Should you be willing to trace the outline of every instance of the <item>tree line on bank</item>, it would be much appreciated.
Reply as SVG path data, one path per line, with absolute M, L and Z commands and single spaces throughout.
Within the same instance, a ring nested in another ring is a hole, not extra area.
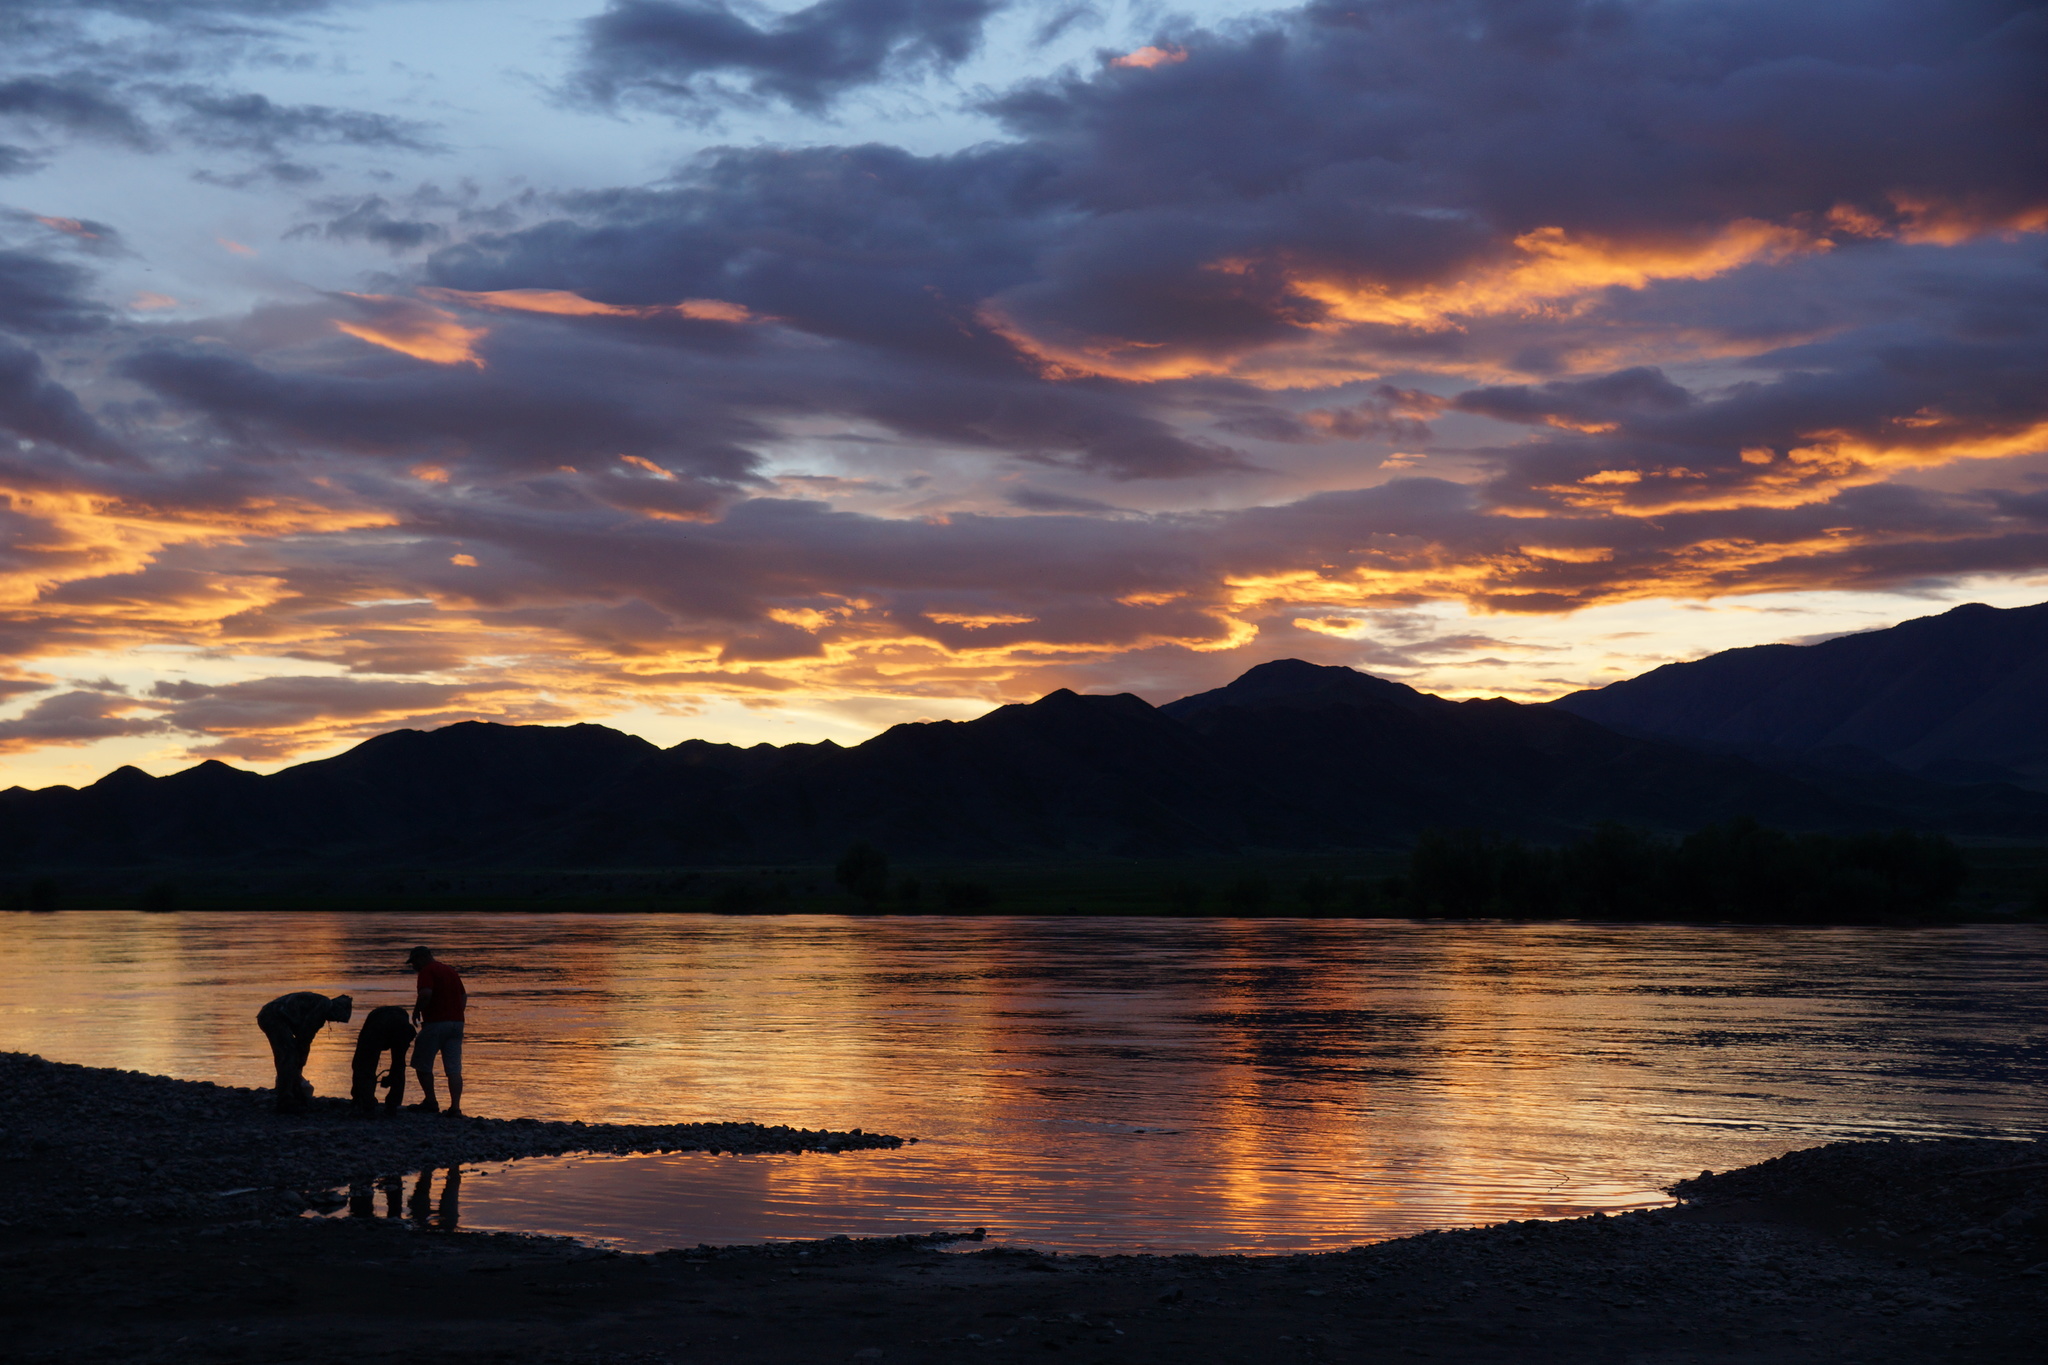
M 1610 823 L 1555 847 L 1473 830 L 1427 833 L 1411 848 L 1398 875 L 1318 875 L 1301 879 L 1243 866 L 1235 875 L 1213 864 L 1143 887 L 1113 876 L 1091 892 L 1086 868 L 1068 868 L 1056 893 L 991 868 L 986 881 L 921 869 L 923 876 L 899 873 L 873 845 L 855 844 L 832 869 L 715 869 L 599 878 L 588 887 L 561 873 L 555 887 L 496 886 L 490 876 L 390 878 L 384 896 L 357 887 L 327 895 L 321 908 L 376 909 L 395 896 L 414 909 L 438 896 L 465 897 L 465 908 L 703 911 L 743 914 L 858 910 L 878 914 L 1154 914 L 1170 916 L 1320 916 L 1848 923 L 1938 918 L 1949 912 L 1968 875 L 1962 856 L 1945 837 L 1907 833 L 1840 835 L 1792 834 L 1743 820 L 1708 827 L 1679 839 Z M 52 910 L 69 906 L 124 905 L 147 910 L 212 908 L 209 887 L 188 890 L 167 882 L 98 892 L 41 878 L 0 884 L 0 909 Z M 2011 886 L 2025 900 L 2008 908 L 2048 919 L 2048 878 L 2036 870 L 2033 887 Z
M 1287 892 L 1256 875 L 1209 885 L 1182 880 L 1166 883 L 1159 898 L 1164 913 L 1240 915 L 1312 915 L 1543 920 L 1684 921 L 1771 923 L 1859 923 L 1936 918 L 1948 912 L 1969 875 L 1962 855 L 1946 837 L 1903 831 L 1844 835 L 1792 834 L 1740 818 L 1675 839 L 1632 827 L 1607 823 L 1564 845 L 1537 845 L 1485 831 L 1436 831 L 1423 834 L 1409 853 L 1405 875 L 1370 879 L 1311 877 Z M 2032 896 L 2029 913 L 2048 917 L 2048 880 Z
M 1745 820 L 1713 825 L 1677 840 L 1619 825 L 1603 825 L 1570 844 L 1544 847 L 1472 832 L 1424 834 L 1410 854 L 1408 877 L 1399 892 L 1411 915 L 1551 919 L 1743 921 L 1781 923 L 1848 923 L 1935 917 L 1947 910 L 1969 876 L 1963 857 L 1947 837 L 1903 831 L 1841 835 L 1788 833 Z
M 1945 836 L 1904 831 L 1839 835 L 1785 832 L 1739 818 L 1676 839 L 1618 824 L 1604 824 L 1563 845 L 1538 845 L 1484 831 L 1441 831 L 1422 834 L 1408 856 L 1406 875 L 1374 879 L 1315 876 L 1286 889 L 1257 874 L 1222 879 L 1169 881 L 1159 889 L 1158 913 L 1192 915 L 1312 915 L 1786 923 L 1856 923 L 1937 917 L 1947 912 L 1969 876 L 1963 856 Z M 921 889 L 913 879 L 891 884 L 886 857 L 868 845 L 855 845 L 835 869 L 840 887 L 875 910 L 971 913 L 1000 909 L 1000 896 L 988 886 L 947 883 Z M 2048 914 L 2048 884 L 2030 908 Z

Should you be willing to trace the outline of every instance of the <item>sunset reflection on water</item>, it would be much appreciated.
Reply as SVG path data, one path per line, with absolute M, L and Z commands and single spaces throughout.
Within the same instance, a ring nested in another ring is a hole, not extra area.
M 269 1078 L 256 1008 L 287 989 L 353 993 L 357 1010 L 411 1000 L 404 950 L 423 941 L 464 971 L 472 988 L 465 1107 L 482 1115 L 632 1121 L 742 1120 L 899 1133 L 922 1141 L 901 1151 L 749 1158 L 698 1155 L 557 1159 L 473 1170 L 461 1194 L 462 1225 L 575 1233 L 646 1246 L 987 1226 L 996 1238 L 1064 1249 L 1279 1250 L 1344 1246 L 1426 1228 L 1659 1203 L 1669 1180 L 1844 1136 L 2038 1132 L 2045 1084 L 2042 1012 L 2048 933 L 2038 928 L 1794 929 L 1351 921 L 828 917 L 64 913 L 0 915 L 0 1049 L 246 1085 Z M 318 1040 L 308 1073 L 322 1095 L 345 1094 L 352 1027 Z

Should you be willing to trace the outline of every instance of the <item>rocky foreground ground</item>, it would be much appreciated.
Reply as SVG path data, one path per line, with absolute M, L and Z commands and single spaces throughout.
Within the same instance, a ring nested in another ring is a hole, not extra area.
M 1035 1255 L 941 1237 L 827 1242 L 618 1255 L 559 1240 L 438 1230 L 431 1187 L 409 1217 L 304 1217 L 354 1181 L 383 1214 L 385 1194 L 360 1182 L 396 1172 L 561 1151 L 853 1151 L 899 1145 L 899 1137 L 727 1124 L 630 1127 L 416 1116 L 365 1123 L 331 1100 L 300 1117 L 277 1117 L 259 1092 L 0 1055 L 0 1349 L 9 1361 L 264 1361 L 611 1362 L 935 1362 L 974 1358 L 1124 1362 L 1412 1360 L 1491 1362 L 2036 1362 L 2048 1314 L 2048 1141 L 1842 1143 L 1679 1184 L 1675 1210 L 1433 1233 L 1322 1256 L 1111 1257 Z

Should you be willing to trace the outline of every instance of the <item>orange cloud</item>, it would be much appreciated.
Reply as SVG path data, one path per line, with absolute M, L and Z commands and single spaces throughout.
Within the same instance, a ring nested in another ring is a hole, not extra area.
M 1145 69 L 1185 62 L 1188 56 L 1186 49 L 1178 46 L 1162 46 L 1147 45 L 1127 54 L 1112 59 L 1109 63 L 1110 67 Z
M 1251 352 L 1197 353 L 1156 343 L 1103 336 L 1065 343 L 1034 335 L 994 302 L 984 307 L 981 321 L 1039 362 L 1048 378 L 1108 377 L 1145 383 L 1225 374 L 1273 389 L 1333 384 L 1378 377 L 1378 359 L 1349 349 L 1344 334 L 1355 326 L 1372 325 L 1427 333 L 1461 330 L 1477 319 L 1519 315 L 1558 320 L 1584 313 L 1606 288 L 1642 289 L 1660 280 L 1703 280 L 1744 266 L 1829 249 L 1828 238 L 1811 231 L 1743 218 L 1700 241 L 1630 243 L 1573 235 L 1553 226 L 1521 234 L 1501 257 L 1444 284 L 1401 287 L 1292 262 L 1284 251 L 1269 262 L 1231 256 L 1205 267 L 1214 274 L 1251 278 L 1275 271 L 1292 306 L 1287 319 L 1305 351 L 1272 342 Z
M 65 234 L 89 240 L 101 240 L 102 234 L 91 230 L 82 222 L 76 218 L 37 215 L 34 219 L 39 224 Z
M 368 305 L 366 318 L 355 320 L 335 318 L 333 324 L 337 330 L 377 346 L 438 364 L 470 364 L 482 369 L 485 362 L 475 353 L 474 344 L 488 334 L 488 328 L 463 326 L 447 311 L 394 296 L 349 293 L 343 290 L 343 296 Z
M 700 320 L 740 323 L 763 320 L 742 305 L 713 299 L 688 299 L 672 305 L 613 305 L 594 301 L 568 291 L 544 289 L 515 289 L 495 291 L 466 291 L 437 287 L 423 287 L 418 291 L 422 296 L 470 308 L 538 313 L 557 316 L 586 317 L 592 316 L 650 318 L 671 315 Z
M 1892 202 L 1899 218 L 1898 236 L 1907 242 L 1955 245 L 1989 234 L 2006 236 L 2048 230 L 2048 205 L 2035 205 L 2015 210 L 1989 211 L 1970 204 L 1949 203 L 1895 195 Z
M 1542 228 L 1516 237 L 1509 258 L 1452 284 L 1399 291 L 1375 282 L 1300 274 L 1289 277 L 1294 292 L 1323 304 L 1329 312 L 1319 330 L 1350 321 L 1389 324 L 1430 331 L 1457 327 L 1466 318 L 1513 313 L 1549 312 L 1578 307 L 1594 292 L 1615 286 L 1637 291 L 1658 280 L 1709 278 L 1754 262 L 1782 260 L 1799 252 L 1826 249 L 1825 239 L 1794 229 L 1745 218 L 1732 223 L 1702 242 L 1632 244 L 1569 236 L 1562 228 Z
M 999 612 L 969 613 L 939 612 L 928 612 L 926 618 L 938 623 L 954 625 L 968 629 L 985 629 L 997 626 L 1031 624 L 1035 622 L 1035 617 Z
M 1782 453 L 1761 446 L 1742 449 L 1740 479 L 1719 478 L 1684 466 L 1599 471 L 1569 483 L 1537 486 L 1564 507 L 1631 517 L 1652 517 L 1674 512 L 1802 507 L 1826 501 L 1846 489 L 1878 483 L 1905 469 L 1936 467 L 1961 460 L 1994 460 L 2048 452 L 2048 421 L 1991 432 L 1963 430 L 1960 424 L 1938 416 L 1918 414 L 1888 423 L 1893 434 L 1810 431 Z M 1545 515 L 1537 509 L 1517 509 L 1507 515 Z
M 985 301 L 978 320 L 1033 360 L 1048 379 L 1110 378 L 1145 383 L 1224 375 L 1277 391 L 1377 379 L 1390 362 L 1366 327 L 1425 334 L 1465 332 L 1481 321 L 1552 325 L 1589 319 L 1608 289 L 1639 291 L 1663 281 L 1706 280 L 1740 269 L 1830 251 L 1839 237 L 1862 236 L 1951 245 L 1981 236 L 2048 231 L 2048 206 L 1996 213 L 1961 205 L 1899 201 L 1887 218 L 1842 205 L 1817 220 L 1780 223 L 1742 217 L 1702 237 L 1634 241 L 1571 233 L 1555 225 L 1522 233 L 1493 258 L 1448 281 L 1406 287 L 1300 260 L 1285 248 L 1260 256 L 1222 256 L 1203 268 L 1213 276 L 1246 280 L 1246 304 L 1266 310 L 1285 329 L 1279 338 L 1234 348 L 1204 349 L 1112 335 L 1066 336 L 1020 319 L 999 298 Z M 1601 341 L 1596 334 L 1568 346 L 1574 370 L 1607 368 L 1639 361 L 1639 342 Z M 1749 345 L 1679 325 L 1671 334 L 1680 351 L 1698 358 L 1744 353 Z M 1400 369 L 1433 368 L 1427 353 L 1401 352 Z M 1461 359 L 1440 369 L 1473 375 L 1474 362 Z
M 233 543 L 243 539 L 367 529 L 395 524 L 389 511 L 327 507 L 295 499 L 262 497 L 223 507 L 154 507 L 113 494 L 0 485 L 0 501 L 18 520 L 13 539 L 16 568 L 0 573 L 0 604 L 31 608 L 49 592 L 66 584 L 93 578 L 141 573 L 167 548 L 184 545 Z
M 624 463 L 634 466 L 660 479 L 673 481 L 676 477 L 672 472 L 651 460 L 636 455 L 622 455 L 618 458 Z

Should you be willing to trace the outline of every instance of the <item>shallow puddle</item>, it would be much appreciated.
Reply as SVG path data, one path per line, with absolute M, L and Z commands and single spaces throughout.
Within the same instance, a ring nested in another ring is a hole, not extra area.
M 1334 1249 L 1454 1224 L 1620 1211 L 1670 1203 L 1656 1190 L 1563 1180 L 1532 1198 L 1526 1174 L 1506 1174 L 1493 1189 L 1420 1173 L 1381 1178 L 1303 1163 L 1265 1172 L 1262 1197 L 1246 1200 L 1209 1185 L 1202 1165 L 1133 1151 L 1122 1161 L 1099 1149 L 1076 1152 L 1072 1163 L 919 1146 L 915 1149 L 824 1155 L 712 1156 L 704 1153 L 562 1156 L 431 1171 L 357 1187 L 327 1216 L 403 1218 L 419 1226 L 565 1235 L 629 1251 L 845 1236 L 874 1237 L 986 1229 L 986 1242 L 1067 1252 L 1236 1252 L 1269 1254 Z

